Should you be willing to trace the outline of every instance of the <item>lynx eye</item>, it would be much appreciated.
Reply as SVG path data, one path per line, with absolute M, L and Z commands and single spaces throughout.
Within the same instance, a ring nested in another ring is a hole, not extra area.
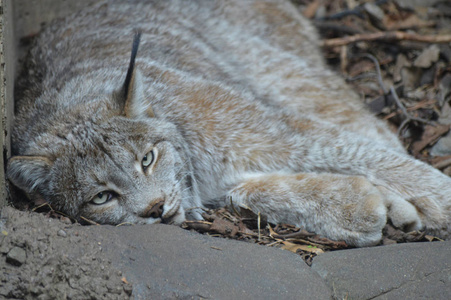
M 112 193 L 108 192 L 100 192 L 91 200 L 91 204 L 92 203 L 96 205 L 100 205 L 104 204 L 112 199 L 113 197 Z
M 151 150 L 143 157 L 142 162 L 142 166 L 144 170 L 153 163 L 154 159 L 154 154 L 153 150 Z

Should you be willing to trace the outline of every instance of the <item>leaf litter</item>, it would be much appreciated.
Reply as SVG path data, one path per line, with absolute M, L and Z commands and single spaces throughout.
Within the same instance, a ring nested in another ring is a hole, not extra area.
M 265 216 L 260 216 L 248 209 L 241 207 L 239 213 L 236 210 L 229 207 L 214 209 L 204 209 L 203 215 L 204 220 L 196 221 L 186 221 L 182 224 L 182 228 L 189 230 L 193 230 L 211 236 L 233 239 L 256 244 L 279 248 L 290 251 L 297 254 L 309 265 L 313 263 L 313 258 L 326 252 L 354 248 L 341 241 L 335 241 L 289 224 L 272 224 L 268 222 Z M 437 238 L 418 231 L 409 232 L 407 233 L 395 228 L 388 223 L 383 230 L 383 239 L 379 245 L 386 245 L 398 243 L 415 242 L 423 242 L 442 241 Z

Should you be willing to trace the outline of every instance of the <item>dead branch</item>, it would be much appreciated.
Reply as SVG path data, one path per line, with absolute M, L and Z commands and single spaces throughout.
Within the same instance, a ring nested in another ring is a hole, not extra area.
M 326 47 L 330 47 L 341 46 L 361 41 L 394 41 L 405 40 L 428 43 L 451 43 L 451 35 L 421 35 L 413 33 L 409 33 L 401 31 L 385 31 L 387 32 L 382 32 L 359 34 L 353 35 L 340 38 L 327 39 L 322 41 L 321 46 Z

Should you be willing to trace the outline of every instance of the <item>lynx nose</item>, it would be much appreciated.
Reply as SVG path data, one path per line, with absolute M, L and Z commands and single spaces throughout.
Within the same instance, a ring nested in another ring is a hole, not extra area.
M 157 202 L 154 205 L 142 215 L 142 217 L 160 218 L 162 216 L 163 212 L 164 200 L 162 200 Z

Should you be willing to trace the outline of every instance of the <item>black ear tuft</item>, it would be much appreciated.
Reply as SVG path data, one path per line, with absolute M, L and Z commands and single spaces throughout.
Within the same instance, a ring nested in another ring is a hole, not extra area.
M 123 108 L 123 112 L 127 118 L 144 118 L 155 117 L 150 103 L 145 95 L 144 88 L 143 79 L 139 69 L 135 66 L 135 62 L 141 38 L 141 32 L 139 31 L 135 33 L 133 42 L 131 56 L 129 66 L 125 80 L 125 81 L 120 92 L 120 103 Z
M 126 99 L 128 94 L 129 95 L 132 82 L 135 71 L 135 62 L 138 51 L 141 38 L 141 31 L 139 30 L 135 33 L 132 47 L 131 56 L 129 64 L 129 66 L 126 77 L 123 87 L 123 94 Z

